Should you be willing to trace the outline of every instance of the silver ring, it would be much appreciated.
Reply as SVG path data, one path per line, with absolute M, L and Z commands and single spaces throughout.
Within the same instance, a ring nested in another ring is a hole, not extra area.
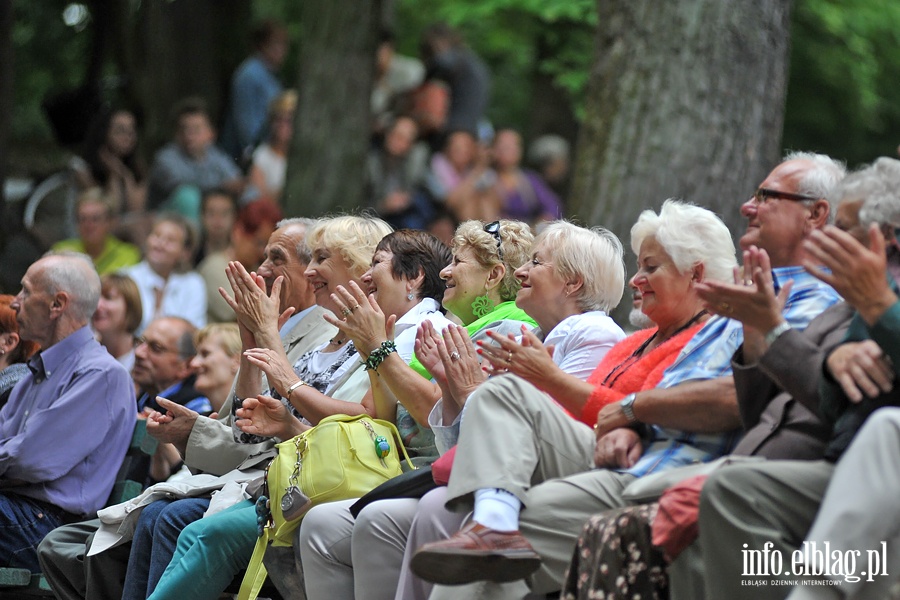
M 344 307 L 341 312 L 341 313 L 345 319 L 346 318 L 352 313 L 352 310 L 346 307 Z
M 452 351 L 449 356 L 452 361 L 456 361 L 461 359 L 460 353 L 456 351 Z

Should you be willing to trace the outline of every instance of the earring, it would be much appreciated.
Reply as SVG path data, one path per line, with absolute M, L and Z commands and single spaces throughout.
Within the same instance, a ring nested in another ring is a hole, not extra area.
M 411 290 L 406 296 L 408 300 L 412 301 L 415 297 L 414 293 Z
M 486 294 L 484 294 L 475 298 L 472 304 L 473 314 L 479 318 L 488 314 L 495 309 L 495 304 L 491 298 Z

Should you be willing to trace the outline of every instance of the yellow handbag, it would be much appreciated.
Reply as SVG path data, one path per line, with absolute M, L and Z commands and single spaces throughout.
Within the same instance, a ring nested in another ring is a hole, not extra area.
M 401 455 L 410 469 L 414 468 L 393 423 L 363 416 L 332 415 L 320 421 L 318 425 L 291 439 L 275 445 L 278 453 L 267 468 L 266 481 L 266 494 L 257 501 L 257 513 L 260 535 L 238 595 L 238 600 L 254 600 L 268 575 L 261 561 L 271 539 L 273 546 L 292 546 L 294 533 L 308 509 L 318 504 L 361 497 L 374 488 L 401 473 Z

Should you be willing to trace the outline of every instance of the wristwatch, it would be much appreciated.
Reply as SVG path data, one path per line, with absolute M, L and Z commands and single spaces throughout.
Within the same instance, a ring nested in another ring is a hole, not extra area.
M 636 393 L 631 393 L 624 398 L 620 403 L 620 408 L 628 421 L 629 425 L 638 422 L 633 410 L 633 406 L 636 399 Z
M 786 321 L 784 321 L 765 334 L 764 338 L 767 345 L 770 346 L 785 332 L 791 328 L 791 324 Z

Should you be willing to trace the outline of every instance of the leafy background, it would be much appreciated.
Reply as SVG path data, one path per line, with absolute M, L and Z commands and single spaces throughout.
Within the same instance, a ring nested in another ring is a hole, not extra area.
M 900 78 L 900 3 L 893 0 L 796 0 L 793 9 L 791 70 L 787 97 L 783 148 L 821 151 L 843 159 L 852 167 L 881 155 L 896 156 L 900 135 L 900 105 L 897 82 Z M 402 54 L 417 55 L 418 32 L 434 20 L 445 20 L 461 28 L 470 46 L 488 62 L 493 74 L 493 92 L 489 115 L 497 126 L 512 126 L 528 133 L 536 115 L 554 102 L 534 93 L 536 77 L 549 77 L 565 99 L 565 109 L 578 116 L 584 100 L 585 86 L 593 59 L 596 2 L 588 0 L 394 0 L 392 20 Z M 13 35 L 15 78 L 10 165 L 12 173 L 48 172 L 64 160 L 65 153 L 56 148 L 39 104 L 51 91 L 74 87 L 82 80 L 89 45 L 90 14 L 78 21 L 77 5 L 53 1 L 16 2 Z M 291 0 L 254 0 L 251 5 L 255 17 L 276 17 L 286 21 L 296 42 L 299 29 L 296 25 L 297 3 Z M 288 84 L 295 84 L 296 60 L 289 60 L 281 74 Z M 116 75 L 114 65 L 108 63 L 106 73 L 112 96 Z M 123 0 L 136 10 L 141 0 Z M 63 13 L 68 8 L 71 25 L 64 22 Z

